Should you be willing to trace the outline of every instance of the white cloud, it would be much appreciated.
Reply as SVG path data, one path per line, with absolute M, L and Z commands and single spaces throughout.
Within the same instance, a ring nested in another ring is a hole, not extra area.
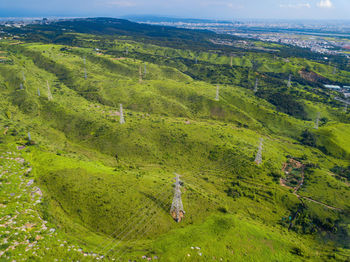
M 208 0 L 204 1 L 200 1 L 200 5 L 203 6 L 207 7 L 214 6 L 223 7 L 233 9 L 242 9 L 245 7 L 241 4 L 236 3 L 232 3 L 231 1 L 223 1 L 211 0 Z
M 133 2 L 125 0 L 126 1 L 122 0 L 120 1 L 111 1 L 106 3 L 106 4 L 111 6 L 126 7 L 132 7 L 137 5 Z
M 281 4 L 280 7 L 283 8 L 311 8 L 311 5 L 308 3 L 300 3 L 298 4 Z
M 331 0 L 321 0 L 317 5 L 318 7 L 323 8 L 332 8 L 333 6 L 333 4 Z

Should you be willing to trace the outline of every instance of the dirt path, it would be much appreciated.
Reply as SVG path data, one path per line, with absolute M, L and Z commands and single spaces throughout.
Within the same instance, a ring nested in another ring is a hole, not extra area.
M 342 211 L 342 209 L 331 206 L 330 206 L 319 201 L 317 201 L 308 197 L 301 196 L 296 194 L 298 198 L 306 199 L 307 200 L 321 205 L 328 208 L 333 210 Z
M 293 187 L 295 188 L 286 185 L 284 180 L 281 177 L 280 180 L 280 185 L 289 189 L 291 189 L 293 190 L 293 194 L 297 196 L 299 200 L 300 199 L 304 199 L 314 203 L 316 203 L 332 210 L 342 211 L 342 209 L 331 206 L 316 200 L 312 199 L 312 198 L 299 195 L 298 192 L 303 184 L 304 182 L 305 177 L 304 174 L 304 167 L 302 167 L 301 175 L 301 179 L 298 183 L 296 187 Z M 286 162 L 283 166 L 282 171 L 286 173 L 285 168 L 287 167 L 287 163 Z
M 300 189 L 304 182 L 304 170 L 302 170 L 301 174 L 301 178 L 302 178 L 299 182 L 297 186 L 294 188 L 294 192 L 292 193 L 297 194 L 298 190 Z

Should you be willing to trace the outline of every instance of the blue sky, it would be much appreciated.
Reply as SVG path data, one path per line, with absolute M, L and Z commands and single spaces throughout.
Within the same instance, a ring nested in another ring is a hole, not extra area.
M 198 18 L 230 19 L 241 18 L 257 18 L 300 19 L 350 19 L 350 0 L 0 0 L 0 17 L 13 17 L 24 16 L 28 17 L 37 16 L 101 16 L 120 17 L 126 15 L 136 15 L 141 14 Z

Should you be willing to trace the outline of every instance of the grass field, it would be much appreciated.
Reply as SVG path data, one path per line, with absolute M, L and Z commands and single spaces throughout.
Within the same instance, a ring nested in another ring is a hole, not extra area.
M 350 142 L 349 116 L 339 104 L 329 102 L 330 93 L 296 82 L 287 93 L 305 109 L 305 118 L 297 117 L 261 96 L 252 91 L 256 75 L 262 76 L 261 91 L 266 92 L 282 89 L 285 82 L 265 74 L 271 72 L 288 76 L 289 72 L 297 77 L 300 70 L 307 67 L 328 79 L 349 80 L 350 72 L 342 71 L 332 74 L 333 67 L 299 58 L 290 58 L 289 64 L 266 53 L 259 54 L 248 52 L 239 57 L 233 57 L 233 67 L 230 66 L 230 56 L 164 47 L 133 41 L 115 40 L 112 48 L 97 51 L 89 47 L 34 43 L 14 45 L 4 40 L 0 42 L 1 49 L 14 64 L 0 64 L 0 137 L 2 169 L 0 198 L 3 209 L 1 217 L 2 242 L 0 248 L 1 259 L 21 261 L 51 261 L 55 259 L 87 261 L 98 258 L 108 261 L 143 261 L 142 256 L 162 261 L 345 261 L 350 258 L 349 203 L 350 191 L 348 181 L 338 180 L 329 172 L 333 166 L 349 166 Z M 291 190 L 279 184 L 283 165 L 291 157 L 298 159 L 307 167 L 304 184 L 298 194 L 340 209 L 333 210 L 314 202 L 301 202 Z M 176 224 L 169 213 L 172 199 L 175 172 L 181 175 L 185 220 Z M 226 83 L 218 82 L 215 76 L 221 74 L 211 69 L 219 66 L 228 71 Z M 258 167 L 254 162 L 260 139 L 264 138 L 262 162 Z M 303 130 L 309 130 L 315 140 L 313 145 L 300 143 Z M 313 126 L 318 111 L 326 118 L 317 131 Z M 123 104 L 126 124 L 119 124 L 119 104 Z M 94 35 L 80 34 L 78 40 L 88 44 Z M 31 197 L 34 186 L 41 189 L 42 196 Z M 11 151 L 25 162 L 8 159 Z M 15 200 L 9 193 L 22 191 L 23 195 Z M 26 223 L 36 224 L 16 235 Z M 216 83 L 219 83 L 220 99 L 216 101 Z M 195 58 L 199 59 L 197 65 L 187 64 Z M 252 59 L 260 66 L 252 70 Z M 30 174 L 24 175 L 26 168 L 31 168 Z M 248 71 L 248 87 L 244 83 Z M 206 78 L 198 77 L 206 71 Z M 53 100 L 47 99 L 50 91 Z M 8 220 L 15 226 L 9 227 Z

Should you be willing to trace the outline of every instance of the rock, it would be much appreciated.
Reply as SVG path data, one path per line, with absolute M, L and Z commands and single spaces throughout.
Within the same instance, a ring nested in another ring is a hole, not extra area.
M 40 196 L 42 196 L 43 195 L 40 189 L 41 188 L 36 187 L 32 188 L 34 189 L 31 193 L 31 194 L 33 197 L 35 193 L 36 194 Z
M 32 229 L 35 225 L 36 224 L 26 223 L 25 226 L 26 229 Z
M 34 182 L 34 180 L 33 179 L 29 180 L 29 181 L 26 186 L 31 186 Z

